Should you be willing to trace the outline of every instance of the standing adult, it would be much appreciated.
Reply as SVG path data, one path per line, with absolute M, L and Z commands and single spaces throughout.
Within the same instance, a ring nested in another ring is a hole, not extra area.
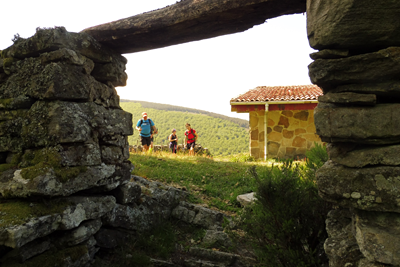
M 156 129 L 154 122 L 149 118 L 148 117 L 147 112 L 143 112 L 141 117 L 143 118 L 138 121 L 136 126 L 136 130 L 138 130 L 140 135 L 141 141 L 144 151 L 148 151 L 149 148 L 151 144 L 152 130 L 152 128 L 154 132 Z
M 193 156 L 195 155 L 194 146 L 195 148 L 195 143 L 198 138 L 197 132 L 193 129 L 189 123 L 186 123 L 185 127 L 186 127 L 185 135 L 185 139 L 186 147 L 189 151 L 189 156 Z
M 176 130 L 174 129 L 172 129 L 172 134 L 170 134 L 168 138 L 170 143 L 169 144 L 169 148 L 171 149 L 172 153 L 175 153 L 176 155 L 177 152 L 178 138 L 176 134 Z

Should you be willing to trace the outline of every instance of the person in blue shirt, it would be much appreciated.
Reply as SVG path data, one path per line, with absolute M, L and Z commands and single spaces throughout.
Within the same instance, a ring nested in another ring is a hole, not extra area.
M 143 112 L 142 115 L 142 119 L 140 119 L 137 123 L 136 128 L 139 132 L 141 139 L 141 141 L 144 151 L 148 151 L 149 148 L 151 144 L 151 140 L 153 133 L 151 133 L 156 131 L 156 128 L 154 122 L 150 119 L 148 117 L 147 112 Z

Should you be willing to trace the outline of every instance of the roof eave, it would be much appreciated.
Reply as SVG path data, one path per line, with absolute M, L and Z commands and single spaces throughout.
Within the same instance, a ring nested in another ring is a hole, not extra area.
M 230 105 L 261 105 L 270 104 L 268 105 L 275 104 L 303 104 L 318 103 L 318 100 L 295 100 L 291 101 L 251 101 L 245 102 L 247 101 L 239 102 L 230 102 Z

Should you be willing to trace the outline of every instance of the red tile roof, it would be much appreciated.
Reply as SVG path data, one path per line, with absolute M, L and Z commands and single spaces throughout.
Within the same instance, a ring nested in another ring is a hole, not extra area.
M 315 85 L 295 85 L 293 86 L 259 86 L 235 98 L 232 98 L 230 102 L 256 102 L 279 101 L 285 101 L 318 100 L 318 96 L 323 95 L 322 89 Z

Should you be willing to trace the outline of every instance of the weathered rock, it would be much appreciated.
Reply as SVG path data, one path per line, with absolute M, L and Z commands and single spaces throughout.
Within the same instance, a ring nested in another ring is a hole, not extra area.
M 365 94 L 374 94 L 378 96 L 393 97 L 400 97 L 400 81 L 392 80 L 391 81 L 377 82 L 366 83 L 360 84 L 353 84 L 341 85 L 333 89 L 327 90 L 323 88 L 324 93 L 330 92 L 334 93 L 351 92 Z
M 126 59 L 122 56 L 97 42 L 93 37 L 85 33 L 79 33 L 67 32 L 64 27 L 57 27 L 53 29 L 42 29 L 38 28 L 35 35 L 27 39 L 20 38 L 10 47 L 2 51 L 2 58 L 16 58 L 20 59 L 37 56 L 43 53 L 58 50 L 64 48 L 71 49 L 92 60 L 96 63 L 107 63 L 112 62 L 113 59 L 126 63 Z
M 148 230 L 157 225 L 163 222 L 163 221 L 171 216 L 171 212 L 180 202 L 183 199 L 187 196 L 187 192 L 163 185 L 163 184 L 156 182 L 152 182 L 137 176 L 132 176 L 133 180 L 132 185 L 136 184 L 140 186 L 142 194 L 138 204 L 133 203 L 126 205 L 121 205 L 117 204 L 115 208 L 105 217 L 104 222 L 107 225 L 114 227 L 118 227 L 131 230 L 143 231 Z
M 356 169 L 337 164 L 331 161 L 327 161 L 317 172 L 316 176 L 319 193 L 323 199 L 336 203 L 342 207 L 352 207 L 364 210 L 375 211 L 396 212 L 400 213 L 400 200 L 397 188 L 400 188 L 400 167 L 375 167 Z
M 95 233 L 97 233 L 102 225 L 100 218 L 98 218 L 99 219 L 85 221 L 81 223 L 78 227 L 74 229 L 62 234 L 62 237 L 57 240 L 58 246 L 74 246 L 79 244 L 87 240 L 92 237 Z
M 222 248 L 220 247 L 229 248 L 233 246 L 233 245 L 232 241 L 227 234 L 222 231 L 214 230 L 206 230 L 206 234 L 203 238 L 202 243 L 208 246 L 210 246 L 214 248 Z
M 242 204 L 242 206 L 247 206 L 254 202 L 256 198 L 255 197 L 255 192 L 254 192 L 246 194 L 238 195 L 236 199 L 238 199 L 236 200 Z
M 115 134 L 130 135 L 133 133 L 132 124 L 132 114 L 119 109 L 107 109 L 92 102 L 80 103 L 61 101 L 47 102 L 41 101 L 37 101 L 28 112 L 27 118 L 28 122 L 23 126 L 22 135 L 23 140 L 27 147 L 40 146 L 47 146 L 51 144 L 62 143 L 86 143 L 95 131 L 99 137 L 108 136 Z
M 68 168 L 67 167 L 56 170 L 51 167 L 37 170 L 27 174 L 28 175 L 38 175 L 31 178 L 25 177 L 22 175 L 25 173 L 20 170 L 14 171 L 13 177 L 5 176 L 0 180 L 0 193 L 3 195 L 18 197 L 26 197 L 31 195 L 42 196 L 67 196 L 77 192 L 91 188 L 113 183 L 122 177 L 112 177 L 115 172 L 115 165 L 106 165 L 103 163 L 99 166 L 95 166 Z
M 363 145 L 353 146 L 350 151 L 346 151 L 342 146 L 347 146 L 340 143 L 336 143 L 334 144 L 330 144 L 328 150 L 329 158 L 333 161 L 348 167 L 356 168 L 360 168 L 369 165 L 383 165 L 396 166 L 400 165 L 400 159 L 399 155 L 400 147 L 399 145 L 383 146 L 373 146 Z
M 139 201 L 141 194 L 141 186 L 136 183 L 129 182 L 127 183 L 116 188 L 116 189 L 111 192 L 114 196 L 115 197 L 118 204 L 125 204 L 136 203 Z
M 329 263 L 331 267 L 356 266 L 358 262 L 363 256 L 360 250 L 356 240 L 353 232 L 352 219 L 352 215 L 350 211 L 346 209 L 337 209 L 329 212 L 327 217 L 326 224 L 326 229 L 328 233 L 329 238 L 325 241 L 324 246 L 325 251 L 329 259 Z
M 288 14 L 300 13 L 305 12 L 306 4 L 304 0 L 249 0 L 245 1 L 231 0 L 206 0 L 202 1 L 186 0 L 167 7 L 131 17 L 108 23 L 85 29 L 84 31 L 94 37 L 101 43 L 113 48 L 120 53 L 131 53 L 164 47 L 172 45 L 244 31 L 258 24 L 264 23 L 266 19 Z
M 21 225 L 16 225 L 1 229 L 0 230 L 0 244 L 10 247 L 15 248 L 21 247 L 25 244 L 38 238 L 43 237 L 58 230 L 67 230 L 72 229 L 80 225 L 83 221 L 100 218 L 102 216 L 113 209 L 115 205 L 115 198 L 111 196 L 107 196 L 103 197 L 68 197 L 67 201 L 74 205 L 67 206 L 62 213 L 42 216 L 38 218 L 33 218 L 26 223 Z
M 400 27 L 398 23 L 398 15 L 400 8 L 400 4 L 398 1 L 386 0 L 380 0 L 379 5 L 373 0 L 314 0 L 312 1 L 307 1 L 307 30 L 310 46 L 320 50 L 327 48 L 336 49 L 348 48 L 360 50 L 369 50 L 380 47 L 396 46 L 400 44 Z
M 350 54 L 349 50 L 345 49 L 324 49 L 324 50 L 316 52 L 310 54 L 310 58 L 314 60 L 321 59 L 333 59 L 342 58 L 350 56 Z
M 107 164 L 118 164 L 123 162 L 129 158 L 129 150 L 128 153 L 123 153 L 128 150 L 117 146 L 103 146 L 102 144 L 101 149 L 101 161 Z
M 91 75 L 97 80 L 105 83 L 110 82 L 113 86 L 117 87 L 118 86 L 126 86 L 127 76 L 125 72 L 126 67 L 125 66 L 126 62 L 116 61 L 118 60 L 113 60 L 113 62 L 104 64 L 98 63 L 96 64 L 94 69 Z
M 225 214 L 196 205 L 182 201 L 179 206 L 176 207 L 172 212 L 172 217 L 180 220 L 184 222 L 200 226 L 204 228 L 209 229 L 214 226 L 221 226 L 225 218 L 229 218 Z
M 318 101 L 320 102 L 327 103 L 342 104 L 363 105 L 370 105 L 372 106 L 376 104 L 376 95 L 370 94 L 361 94 L 349 92 L 345 92 L 347 93 L 328 93 L 324 95 L 318 97 Z
M 400 247 L 399 248 L 400 240 L 400 214 L 394 213 L 389 213 L 356 211 L 354 220 L 355 224 L 356 238 L 362 252 L 369 262 L 374 263 L 374 262 L 396 266 L 400 266 L 400 253 L 399 255 Z
M 314 112 L 314 120 L 317 133 L 323 142 L 349 142 L 371 144 L 391 144 L 400 142 L 400 117 L 396 115 L 400 107 L 400 104 L 379 104 L 372 107 L 343 107 L 339 108 L 333 104 L 319 103 Z
M 396 80 L 400 71 L 400 47 L 391 47 L 375 52 L 352 56 L 347 58 L 335 59 L 317 59 L 309 65 L 309 75 L 312 83 L 317 85 L 325 89 L 333 88 L 339 85 L 348 84 L 357 84 L 370 83 L 385 82 L 388 80 Z
M 15 98 L 5 99 L 0 99 L 0 110 L 4 109 L 9 110 L 28 109 L 32 106 L 35 101 L 33 99 L 26 96 L 20 95 Z

